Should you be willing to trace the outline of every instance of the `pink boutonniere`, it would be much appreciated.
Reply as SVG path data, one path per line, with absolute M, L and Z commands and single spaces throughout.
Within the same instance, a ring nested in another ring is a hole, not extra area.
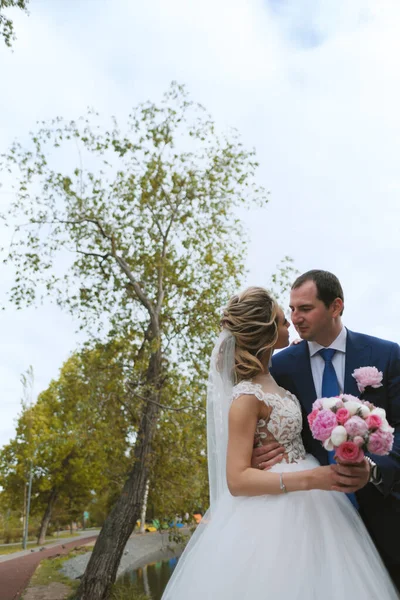
M 376 388 L 382 387 L 383 373 L 375 367 L 368 366 L 370 367 L 362 367 L 355 369 L 352 375 L 355 379 L 360 393 L 363 393 L 367 387 L 371 387 Z

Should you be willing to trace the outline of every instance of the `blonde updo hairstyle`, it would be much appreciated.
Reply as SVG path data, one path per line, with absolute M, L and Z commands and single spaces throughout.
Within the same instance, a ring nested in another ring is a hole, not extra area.
M 231 298 L 223 312 L 223 316 L 221 320 L 221 326 L 231 332 L 235 338 L 235 374 L 237 382 L 251 379 L 260 373 L 264 373 L 264 367 L 262 363 L 266 353 L 270 352 L 277 340 L 278 334 L 277 303 L 265 289 L 260 287 L 249 287 L 242 293 Z

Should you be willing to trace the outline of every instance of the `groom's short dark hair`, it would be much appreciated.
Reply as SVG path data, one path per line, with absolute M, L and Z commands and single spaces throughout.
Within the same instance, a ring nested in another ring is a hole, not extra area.
M 321 270 L 311 270 L 299 276 L 292 285 L 292 289 L 296 289 L 303 285 L 306 281 L 312 281 L 315 283 L 317 290 L 317 298 L 323 302 L 327 308 L 329 307 L 336 298 L 341 298 L 344 303 L 344 296 L 342 287 L 338 278 L 333 274 L 327 271 Z

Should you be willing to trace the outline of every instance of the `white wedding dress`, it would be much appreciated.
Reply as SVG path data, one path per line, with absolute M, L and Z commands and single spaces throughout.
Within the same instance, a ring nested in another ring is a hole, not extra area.
M 186 548 L 161 600 L 395 600 L 399 597 L 359 515 L 344 493 L 313 490 L 309 491 L 251 497 L 234 497 L 226 490 L 219 499 L 211 517 L 206 514 Z M 272 408 L 270 420 L 266 423 L 261 419 L 257 425 L 258 440 L 273 437 L 286 449 L 287 460 L 270 469 L 276 472 L 291 472 L 314 468 L 319 465 L 314 457 L 306 454 L 301 438 L 302 416 L 298 399 L 288 392 L 282 394 L 265 392 L 258 383 L 242 382 L 234 387 L 233 397 L 251 393 Z

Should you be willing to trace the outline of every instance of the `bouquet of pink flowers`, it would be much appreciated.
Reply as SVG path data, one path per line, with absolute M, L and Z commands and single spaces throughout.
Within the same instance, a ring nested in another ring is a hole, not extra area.
M 321 442 L 326 450 L 330 451 L 335 450 L 337 458 L 342 462 L 358 463 L 363 460 L 365 452 L 378 455 L 387 455 L 392 448 L 394 439 L 393 434 L 394 430 L 388 423 L 385 410 L 359 398 L 348 394 L 342 394 L 336 397 L 317 399 L 313 405 L 313 410 L 308 416 L 308 420 L 313 437 Z M 382 374 L 374 367 L 365 367 L 356 370 L 353 374 L 356 380 L 361 394 L 367 386 L 375 387 L 381 387 Z

